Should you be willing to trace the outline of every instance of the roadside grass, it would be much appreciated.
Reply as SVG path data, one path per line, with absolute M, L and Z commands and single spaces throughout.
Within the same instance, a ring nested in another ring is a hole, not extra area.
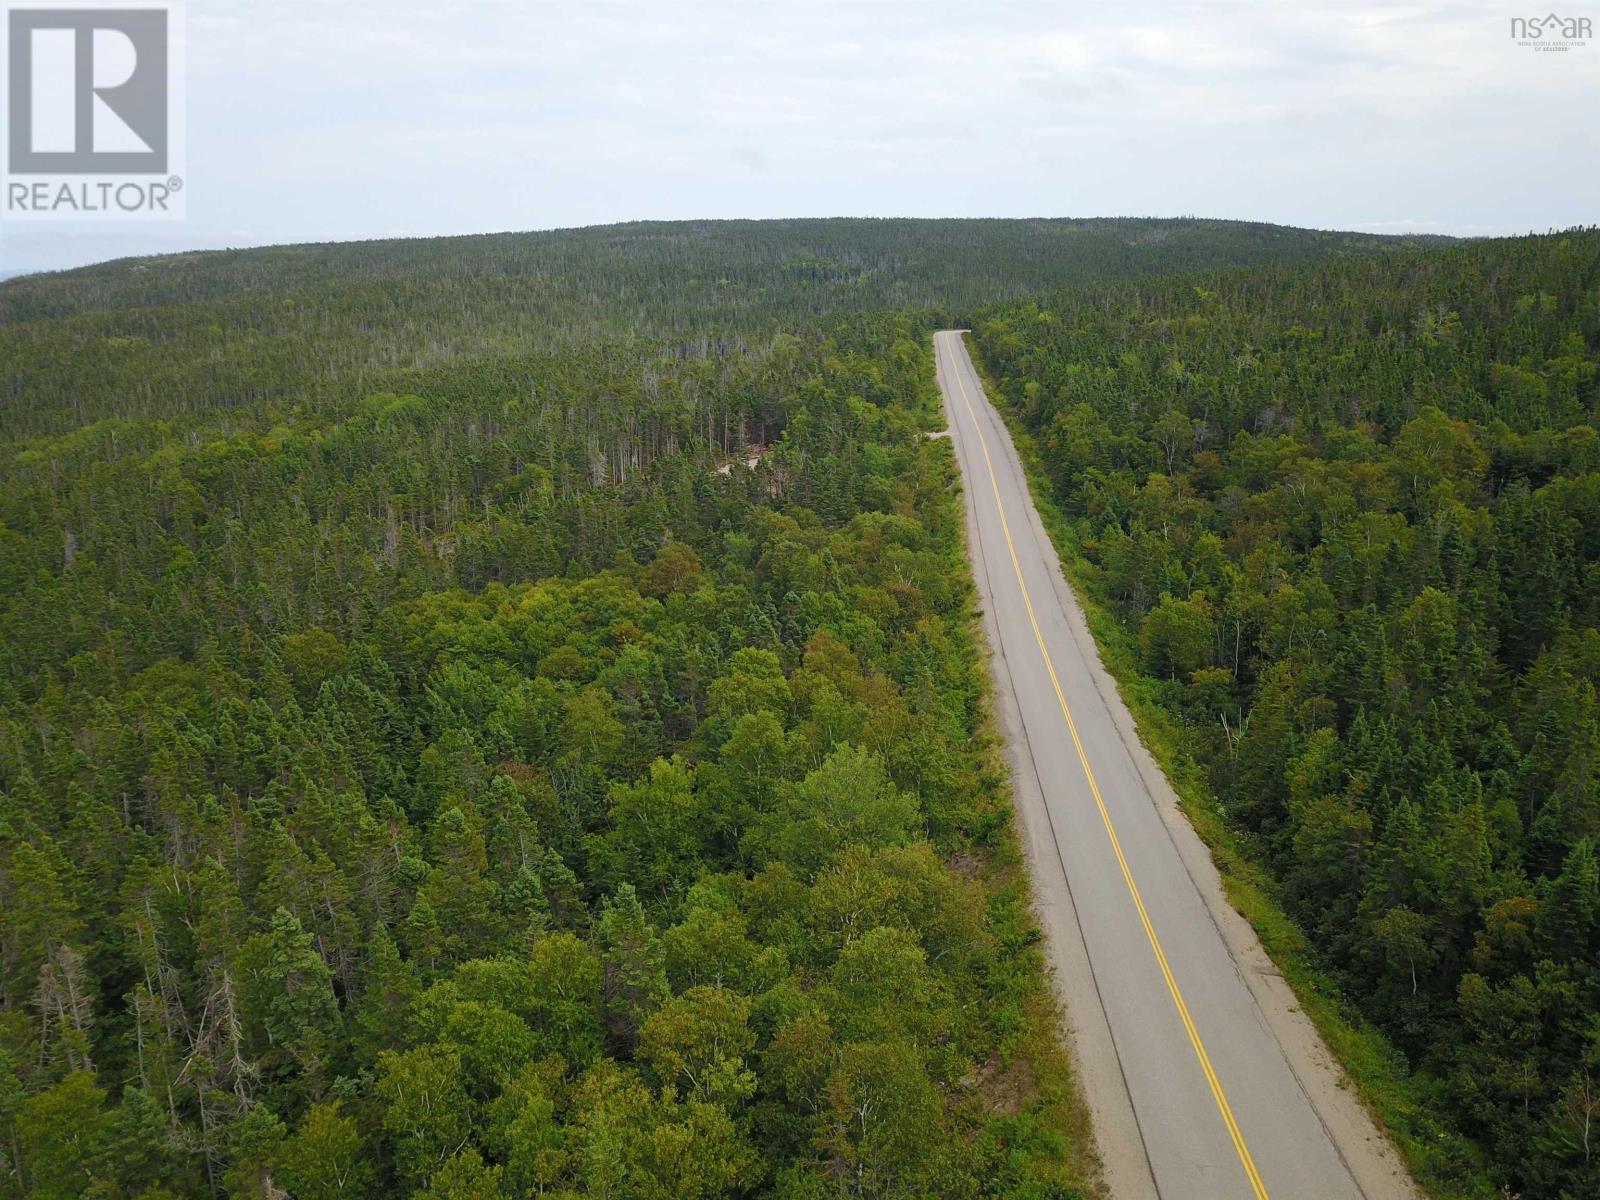
M 1503 1196 L 1486 1171 L 1480 1150 L 1438 1118 L 1437 1084 L 1408 1070 L 1404 1055 L 1360 1015 L 1277 898 L 1277 886 L 1264 866 L 1250 857 L 1240 836 L 1230 826 L 1202 767 L 1185 748 L 1181 722 L 1162 702 L 1158 682 L 1142 674 L 1132 632 L 1116 617 L 1105 599 L 1097 569 L 1083 554 L 1076 529 L 1056 504 L 1037 443 L 1017 418 L 969 338 L 967 344 L 987 392 L 1008 427 L 1027 476 L 1029 490 L 1083 612 L 1103 662 L 1133 716 L 1141 740 L 1174 787 L 1182 812 L 1208 847 L 1230 902 L 1249 922 L 1325 1043 L 1342 1065 L 1355 1093 L 1380 1127 L 1387 1132 L 1420 1188 L 1435 1200 L 1494 1200 Z

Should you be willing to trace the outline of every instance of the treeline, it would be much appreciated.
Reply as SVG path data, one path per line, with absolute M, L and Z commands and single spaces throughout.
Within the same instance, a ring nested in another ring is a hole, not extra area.
M 316 409 L 284 402 L 172 421 L 102 417 L 68 433 L 7 445 L 1 499 L 4 684 L 0 696 L 0 1197 L 428 1197 L 1002 1196 L 1072 1198 L 1091 1174 L 1025 898 L 1007 849 L 1008 806 L 984 747 L 984 703 L 948 448 L 923 437 L 934 394 L 923 326 L 913 318 L 864 318 L 632 372 L 602 353 L 495 358 L 405 376 L 405 388 Z M 753 469 L 741 457 L 754 442 L 775 446 Z
M 374 391 L 399 390 L 386 379 L 394 369 L 451 367 L 492 357 L 600 352 L 646 374 L 667 360 L 729 352 L 840 313 L 891 309 L 960 312 L 980 303 L 1092 279 L 1126 278 L 1219 263 L 1301 261 L 1320 256 L 1383 254 L 1409 241 L 1233 222 L 1182 220 L 1030 221 L 815 220 L 811 221 L 650 223 L 541 233 L 285 247 L 136 259 L 0 283 L 0 434 L 16 437 L 64 433 L 96 419 L 194 419 L 229 409 L 245 421 L 261 405 L 340 407 Z
M 498 294 L 516 299 L 522 280 L 581 315 L 632 331 L 708 330 L 724 336 L 736 329 L 800 315 L 866 309 L 951 307 L 1077 280 L 1155 274 L 1210 264 L 1297 260 L 1444 240 L 1301 229 L 1251 222 L 1180 218 L 1018 219 L 822 219 L 639 222 L 552 231 L 297 245 L 128 259 L 60 273 L 33 275 L 0 288 L 0 319 L 8 322 L 114 308 L 143 308 L 217 300 L 255 290 L 309 293 L 368 283 L 402 283 L 408 290 L 395 304 L 405 308 L 416 293 L 449 283 L 492 282 Z M 557 325 L 570 336 L 586 333 L 570 312 Z
M 1154 695 L 1171 715 L 1247 848 L 1270 871 L 1283 902 L 1351 1003 L 1386 1034 L 1420 1082 L 1432 1119 L 1473 1139 L 1474 1155 L 1447 1140 L 1409 1147 L 1432 1179 L 1463 1182 L 1481 1167 L 1524 1197 L 1600 1197 L 1600 483 L 1600 232 L 1582 230 L 1300 269 L 1274 267 L 1066 292 L 1045 302 L 995 309 L 976 323 L 976 342 L 1014 412 L 1035 435 L 1094 593 L 1122 620 Z

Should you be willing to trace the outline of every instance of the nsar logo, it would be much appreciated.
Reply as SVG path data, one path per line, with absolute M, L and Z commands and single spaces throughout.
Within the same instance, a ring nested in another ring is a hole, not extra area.
M 1592 35 L 1592 19 L 1586 16 L 1563 16 L 1553 12 L 1542 16 L 1510 18 L 1510 35 L 1519 45 L 1543 51 L 1563 52 L 1585 46 Z

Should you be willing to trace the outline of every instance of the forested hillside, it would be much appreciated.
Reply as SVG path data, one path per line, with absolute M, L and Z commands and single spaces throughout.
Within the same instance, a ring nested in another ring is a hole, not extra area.
M 1298 268 L 1271 267 L 1080 290 L 992 311 L 976 323 L 976 344 L 1017 417 L 1035 436 L 1090 597 L 1109 606 L 1137 655 L 1141 691 L 1163 708 L 1249 854 L 1268 869 L 1279 897 L 1350 1005 L 1382 1030 L 1414 1075 L 1420 1110 L 1396 1113 L 1419 1169 L 1443 1188 L 1464 1187 L 1480 1167 L 1522 1197 L 1600 1197 L 1600 428 L 1600 232 L 1590 230 Z
M 98 419 L 202 418 L 237 409 L 237 421 L 256 422 L 264 405 L 340 406 L 375 391 L 409 390 L 388 380 L 395 368 L 425 370 L 508 356 L 559 354 L 564 360 L 527 373 L 533 387 L 570 355 L 626 367 L 637 389 L 648 391 L 652 373 L 640 364 L 726 351 L 845 312 L 893 309 L 964 311 L 981 302 L 1091 279 L 1126 278 L 1219 263 L 1303 261 L 1316 256 L 1381 254 L 1409 244 L 1405 240 L 1218 221 L 825 221 L 655 223 L 544 233 L 288 247 L 137 259 L 0 283 L 0 436 L 62 433 Z
M 501 303 L 514 309 L 545 308 L 555 316 L 550 335 L 582 337 L 590 319 L 624 332 L 724 332 L 738 323 L 768 325 L 796 314 L 895 308 L 956 307 L 1076 281 L 1137 276 L 1220 263 L 1286 262 L 1438 239 L 1308 230 L 1252 222 L 1154 218 L 941 220 L 835 218 L 786 220 L 645 222 L 540 232 L 302 245 L 129 259 L 62 273 L 34 275 L 0 291 L 0 319 L 8 321 L 114 308 L 149 307 L 226 298 L 257 290 L 317 292 L 374 283 L 402 282 L 416 291 L 490 284 Z

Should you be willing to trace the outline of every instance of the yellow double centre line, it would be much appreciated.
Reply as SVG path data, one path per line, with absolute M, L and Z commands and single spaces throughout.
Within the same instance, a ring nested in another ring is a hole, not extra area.
M 1117 862 L 1173 1002 L 1206 1079 L 1219 1112 L 1257 1200 L 1270 1199 L 1169 963 L 1136 883 L 1088 759 L 1036 617 L 1009 526 L 989 449 L 976 413 L 963 381 L 959 356 L 952 352 L 949 356 L 955 381 L 977 436 L 990 479 L 1001 527 L 1033 634 Z

